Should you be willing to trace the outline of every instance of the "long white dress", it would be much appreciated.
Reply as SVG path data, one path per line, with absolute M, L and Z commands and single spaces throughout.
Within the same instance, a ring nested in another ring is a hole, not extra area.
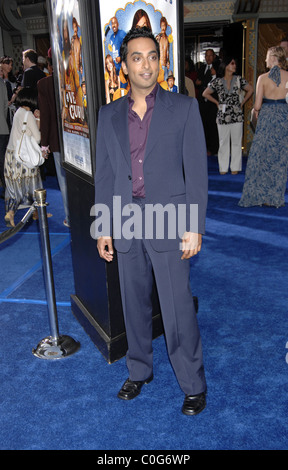
M 11 211 L 16 212 L 16 211 L 20 204 L 31 205 L 34 200 L 34 190 L 42 188 L 42 182 L 39 167 L 30 169 L 20 163 L 15 159 L 14 152 L 17 140 L 21 137 L 21 132 L 26 111 L 24 108 L 20 107 L 16 112 L 13 119 L 13 123 L 7 148 L 5 156 L 4 172 L 6 185 L 5 194 L 5 208 L 6 212 Z M 33 113 L 29 110 L 27 121 L 27 135 L 33 135 L 37 142 L 40 143 L 41 136 Z

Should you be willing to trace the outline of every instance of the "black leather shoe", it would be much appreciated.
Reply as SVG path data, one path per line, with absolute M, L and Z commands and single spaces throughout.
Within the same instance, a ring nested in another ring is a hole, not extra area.
M 123 385 L 121 389 L 118 394 L 118 398 L 125 400 L 129 400 L 133 399 L 140 394 L 142 386 L 149 383 L 153 380 L 153 373 L 149 378 L 143 381 L 133 381 L 128 378 Z
M 203 411 L 206 405 L 206 397 L 204 391 L 203 393 L 196 395 L 186 395 L 183 404 L 182 408 L 182 412 L 186 415 L 196 415 Z

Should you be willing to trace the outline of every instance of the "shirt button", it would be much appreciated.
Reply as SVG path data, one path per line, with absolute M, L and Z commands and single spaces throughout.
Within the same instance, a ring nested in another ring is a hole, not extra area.
M 140 158 L 139 163 L 142 163 L 142 160 Z
M 132 179 L 131 175 L 128 175 L 128 179 L 131 180 Z

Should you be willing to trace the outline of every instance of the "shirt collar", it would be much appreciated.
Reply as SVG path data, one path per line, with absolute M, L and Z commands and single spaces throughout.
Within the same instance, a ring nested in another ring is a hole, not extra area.
M 151 94 L 147 95 L 145 99 L 146 101 L 151 99 L 155 101 L 157 93 L 159 88 L 159 84 L 157 82 L 155 86 L 153 89 L 150 93 Z M 132 89 L 130 87 L 130 89 L 127 95 L 129 102 L 129 103 L 133 103 L 134 101 L 131 96 Z

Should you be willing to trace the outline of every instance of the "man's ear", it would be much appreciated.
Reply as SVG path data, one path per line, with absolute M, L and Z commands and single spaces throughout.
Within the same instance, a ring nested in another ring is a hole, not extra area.
M 128 72 L 127 67 L 124 61 L 122 61 L 121 66 L 125 75 L 128 75 Z

